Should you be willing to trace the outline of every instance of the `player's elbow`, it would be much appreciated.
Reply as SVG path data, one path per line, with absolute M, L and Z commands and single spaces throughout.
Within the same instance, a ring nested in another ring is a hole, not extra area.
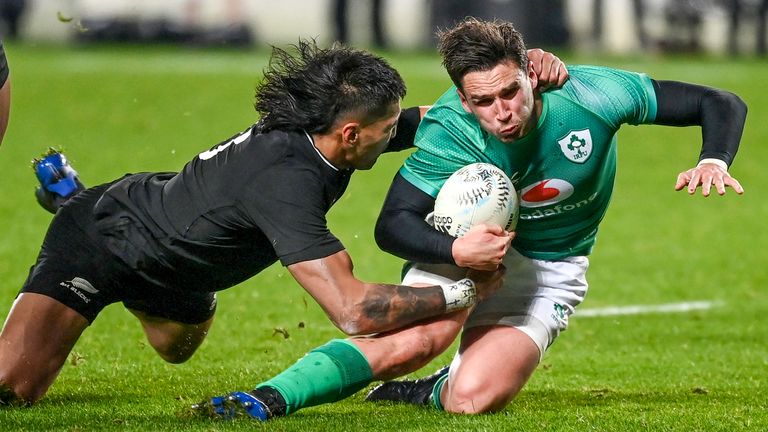
M 355 336 L 372 334 L 388 330 L 392 327 L 390 314 L 391 306 L 389 297 L 385 295 L 370 295 L 363 298 L 354 300 L 347 301 L 338 314 L 331 318 L 335 325 L 348 336 Z
M 366 327 L 363 323 L 362 314 L 355 308 L 352 307 L 345 310 L 335 317 L 330 317 L 335 326 L 347 336 L 357 336 L 372 333 L 370 332 L 366 332 L 365 327 Z
M 732 118 L 738 119 L 742 121 L 746 118 L 748 108 L 743 99 L 734 93 L 725 90 L 717 89 L 712 89 L 708 94 L 706 103 L 713 107 L 717 107 L 723 112 L 733 116 Z
M 359 301 L 352 299 L 344 299 L 344 301 L 333 310 L 329 310 L 327 314 L 334 325 L 345 334 L 349 336 L 354 336 L 366 334 L 367 325 L 365 324 L 366 320 L 364 317 L 364 308 Z
M 746 114 L 747 116 L 748 109 L 747 105 L 742 98 L 736 95 L 731 93 L 733 97 L 734 101 L 733 100 L 734 108 L 739 114 L 741 119 L 746 119 Z
M 379 217 L 375 225 L 374 236 L 377 246 L 383 251 L 391 253 L 395 250 L 395 244 L 393 240 L 395 237 L 393 234 L 393 219 L 385 216 L 387 215 L 382 214 Z

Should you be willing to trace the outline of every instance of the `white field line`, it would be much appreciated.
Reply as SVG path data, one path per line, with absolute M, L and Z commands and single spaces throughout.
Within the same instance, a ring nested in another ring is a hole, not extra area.
M 597 317 L 606 316 L 631 315 L 657 313 L 680 313 L 698 310 L 706 310 L 720 305 L 720 302 L 700 301 L 675 303 L 655 305 L 641 305 L 619 306 L 585 309 L 577 309 L 573 317 Z

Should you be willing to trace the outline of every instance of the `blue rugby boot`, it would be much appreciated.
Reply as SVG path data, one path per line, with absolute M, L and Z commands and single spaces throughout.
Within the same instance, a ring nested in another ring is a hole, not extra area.
M 43 208 L 52 213 L 55 213 L 61 205 L 74 195 L 85 189 L 83 185 L 79 180 L 77 173 L 71 166 L 64 155 L 60 152 L 51 148 L 39 158 L 32 161 L 34 171 L 40 185 L 35 191 L 35 195 L 38 202 Z
M 247 392 L 235 392 L 222 396 L 216 396 L 191 406 L 192 410 L 207 417 L 224 420 L 231 420 L 240 417 L 252 418 L 261 421 L 266 421 L 275 416 L 282 416 L 286 414 L 286 407 L 284 399 L 276 390 L 270 387 L 264 387 Z
M 449 370 L 449 366 L 445 366 L 433 374 L 426 377 L 414 380 L 387 381 L 379 385 L 371 390 L 364 400 L 374 402 L 385 401 L 407 403 L 419 405 L 427 405 L 431 404 L 431 399 L 435 385 L 442 377 L 448 374 Z

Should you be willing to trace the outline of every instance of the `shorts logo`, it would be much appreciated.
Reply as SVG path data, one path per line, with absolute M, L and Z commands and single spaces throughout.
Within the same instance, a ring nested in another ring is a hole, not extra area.
M 589 129 L 583 129 L 585 130 L 570 131 L 562 138 L 558 140 L 558 144 L 559 144 L 563 153 L 570 161 L 578 163 L 583 163 L 588 160 L 592 152 L 592 139 Z
M 68 289 L 82 299 L 85 303 L 89 303 L 91 300 L 87 294 L 96 294 L 100 292 L 88 281 L 80 277 L 76 277 L 69 281 L 60 282 L 60 286 Z
M 567 181 L 560 179 L 546 179 L 524 188 L 520 191 L 521 201 L 521 207 L 533 208 L 551 205 L 566 199 L 574 193 L 574 187 Z

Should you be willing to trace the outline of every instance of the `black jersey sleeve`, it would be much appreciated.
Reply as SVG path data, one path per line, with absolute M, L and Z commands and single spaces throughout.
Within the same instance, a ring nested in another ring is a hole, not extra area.
M 745 122 L 747 111 L 747 107 L 741 98 L 732 93 L 722 90 L 704 86 L 674 81 L 653 81 L 657 102 L 657 112 L 655 124 L 678 126 L 700 125 L 702 129 L 702 136 L 703 142 L 699 160 L 707 158 L 714 158 L 722 160 L 730 165 L 733 161 L 737 153 Z
M 1 39 L 0 41 L 0 88 L 4 85 L 8 77 L 9 73 L 9 69 L 7 60 L 5 52 L 3 46 Z
M 268 169 L 260 175 L 257 182 L 258 186 L 249 196 L 248 201 L 245 205 L 251 217 L 269 240 L 282 264 L 286 266 L 299 262 L 322 258 L 343 250 L 344 246 L 330 231 L 327 225 L 322 187 L 321 183 L 308 172 L 291 169 L 280 164 Z
M 401 151 L 413 147 L 416 131 L 420 122 L 420 111 L 419 107 L 411 107 L 402 111 L 397 124 L 397 132 L 388 145 L 385 151 L 388 152 Z
M 452 254 L 453 237 L 436 230 L 425 221 L 425 217 L 433 210 L 435 199 L 417 188 L 410 183 L 398 173 L 395 177 L 390 188 L 377 221 L 375 232 L 375 239 L 380 248 L 401 258 L 417 262 L 428 263 L 444 263 L 455 264 Z

